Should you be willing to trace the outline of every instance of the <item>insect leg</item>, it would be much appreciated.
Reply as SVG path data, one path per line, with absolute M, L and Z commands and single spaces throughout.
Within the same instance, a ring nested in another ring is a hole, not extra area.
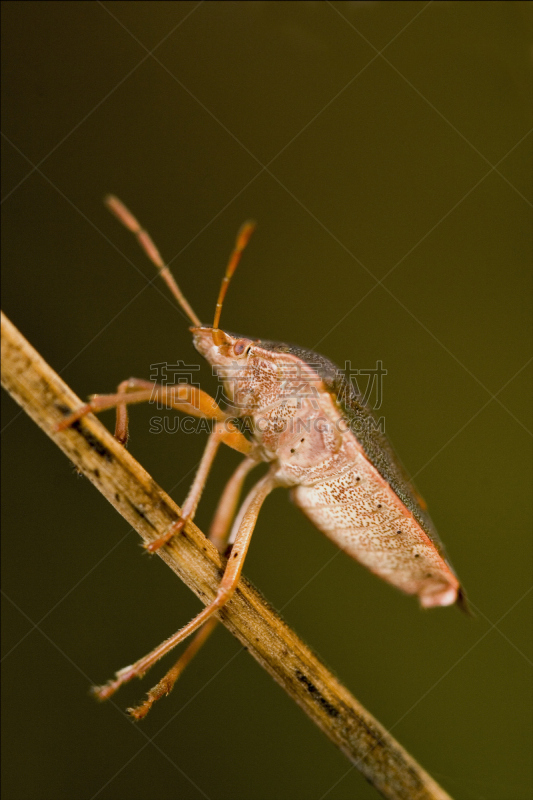
M 248 457 L 241 462 L 229 480 L 221 496 L 209 530 L 208 538 L 216 546 L 220 553 L 223 553 L 229 536 L 232 521 L 233 521 L 244 482 L 245 479 L 249 473 L 259 462 L 252 458 Z
M 123 684 L 136 677 L 142 677 L 157 661 L 211 618 L 215 612 L 224 606 L 231 597 L 238 583 L 248 548 L 260 509 L 266 497 L 278 484 L 269 472 L 251 490 L 245 500 L 235 523 L 238 527 L 234 545 L 221 582 L 214 600 L 185 626 L 143 658 L 116 673 L 116 679 L 101 687 L 94 688 L 94 692 L 99 699 L 107 699 Z
M 250 458 L 245 458 L 239 465 L 226 485 L 217 507 L 209 532 L 209 538 L 222 554 L 230 531 L 231 523 L 234 517 L 244 481 L 250 470 L 260 462 Z M 197 632 L 188 646 L 173 666 L 155 686 L 148 692 L 146 700 L 137 707 L 128 709 L 129 713 L 137 720 L 144 718 L 156 700 L 169 693 L 184 670 L 209 637 L 216 626 L 218 621 L 216 617 L 212 617 Z
M 115 434 L 122 444 L 127 437 L 128 426 L 126 405 L 152 401 L 158 401 L 175 409 L 194 416 L 222 421 L 229 417 L 219 406 L 215 399 L 199 388 L 186 384 L 169 387 L 135 378 L 131 378 L 119 384 L 117 394 L 99 395 L 94 395 L 89 402 L 70 414 L 55 427 L 58 432 L 66 429 L 91 412 L 96 413 L 112 408 L 117 408 L 117 421 Z
M 144 546 L 150 552 L 154 552 L 169 542 L 173 536 L 181 531 L 188 521 L 193 519 L 210 470 L 219 447 L 221 443 L 227 440 L 230 446 L 236 447 L 236 441 L 240 444 L 239 450 L 247 452 L 251 451 L 252 445 L 237 429 L 228 431 L 225 423 L 218 422 L 210 435 L 199 465 L 194 481 L 183 505 L 180 519 L 173 523 L 165 534 Z M 242 436 L 242 443 L 238 438 Z
M 214 616 L 203 625 L 203 626 L 196 634 L 187 648 L 180 656 L 174 665 L 154 687 L 147 693 L 147 697 L 140 705 L 127 709 L 128 713 L 137 721 L 143 719 L 147 714 L 154 703 L 162 697 L 169 694 L 183 671 L 203 645 L 217 625 L 218 620 Z M 95 688 L 94 693 L 101 699 L 106 699 L 109 695 L 102 696 L 100 688 Z M 108 689 L 106 684 L 102 689 Z
M 150 552 L 154 552 L 169 541 L 175 533 L 179 532 L 187 521 L 193 517 L 215 455 L 221 442 L 248 456 L 253 446 L 230 420 L 227 414 L 219 407 L 214 398 L 196 387 L 185 384 L 169 387 L 164 386 L 139 379 L 131 378 L 121 383 L 116 394 L 94 396 L 89 403 L 72 413 L 55 428 L 59 431 L 65 429 L 92 411 L 99 411 L 115 407 L 117 411 L 115 435 L 122 444 L 127 440 L 128 427 L 127 404 L 144 402 L 157 399 L 178 410 L 200 417 L 216 420 L 215 428 L 208 441 L 195 480 L 184 505 L 182 516 L 162 537 L 149 543 L 146 547 Z
M 122 444 L 126 446 L 129 436 L 127 402 L 117 404 L 116 411 L 115 438 Z M 118 394 L 127 393 L 128 385 L 129 381 L 124 381 L 119 384 L 117 391 Z

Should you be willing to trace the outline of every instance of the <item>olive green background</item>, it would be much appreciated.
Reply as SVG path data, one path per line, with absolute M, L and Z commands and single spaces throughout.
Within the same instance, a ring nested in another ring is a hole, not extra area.
M 422 492 L 478 616 L 473 621 L 452 608 L 427 612 L 341 554 L 278 491 L 267 499 L 244 571 L 354 693 L 455 797 L 467 800 L 522 800 L 531 797 L 531 366 L 531 4 L 490 2 L 7 3 L 3 3 L 3 310 L 80 396 L 112 390 L 126 376 L 148 377 L 153 362 L 199 363 L 184 320 L 134 240 L 102 206 L 102 197 L 111 190 L 124 200 L 149 229 L 201 319 L 211 321 L 221 276 L 238 226 L 251 216 L 260 222 L 224 305 L 223 324 L 245 335 L 295 342 L 362 369 L 383 360 L 385 428 Z M 158 559 L 142 555 L 138 537 L 11 400 L 4 398 L 3 589 L 4 796 L 6 800 L 174 798 L 313 799 L 375 798 L 374 791 L 224 629 L 219 629 L 174 690 L 136 727 L 123 712 L 159 678 L 171 660 L 116 695 L 116 704 L 97 705 L 87 691 L 170 635 L 200 609 L 197 600 Z M 136 408 L 131 415 L 131 451 L 178 502 L 183 502 L 206 437 L 149 434 L 151 408 Z M 238 456 L 228 450 L 217 461 L 196 519 L 204 529 Z M 217 385 L 204 363 L 200 382 L 211 392 Z

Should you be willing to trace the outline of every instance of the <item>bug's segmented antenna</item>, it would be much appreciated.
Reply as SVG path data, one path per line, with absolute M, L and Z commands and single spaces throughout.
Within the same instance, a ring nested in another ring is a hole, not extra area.
M 104 200 L 106 206 L 118 219 L 124 226 L 134 234 L 145 253 L 152 262 L 159 270 L 162 277 L 180 306 L 194 325 L 201 328 L 201 322 L 184 296 L 168 267 L 164 262 L 159 251 L 148 232 L 142 226 L 125 205 L 115 195 L 108 195 Z
M 230 281 L 240 261 L 243 251 L 248 243 L 251 236 L 256 227 L 256 222 L 249 220 L 242 225 L 237 235 L 235 245 L 230 257 L 222 282 L 219 293 L 215 310 L 213 325 L 213 338 L 214 342 L 217 346 L 223 343 L 218 327 L 220 319 L 222 307 Z

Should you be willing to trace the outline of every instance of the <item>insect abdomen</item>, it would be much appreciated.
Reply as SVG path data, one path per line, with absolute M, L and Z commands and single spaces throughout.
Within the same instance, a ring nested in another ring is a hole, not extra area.
M 293 499 L 313 523 L 342 549 L 377 575 L 406 593 L 417 595 L 424 607 L 449 605 L 456 602 L 459 588 L 458 580 L 438 550 L 413 516 L 371 463 L 361 453 L 351 468 L 335 476 L 309 486 L 299 485 L 292 489 Z

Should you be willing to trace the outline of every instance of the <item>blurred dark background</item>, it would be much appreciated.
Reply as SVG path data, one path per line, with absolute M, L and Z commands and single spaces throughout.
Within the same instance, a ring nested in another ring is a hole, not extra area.
M 184 320 L 134 240 L 105 210 L 101 198 L 111 190 L 126 202 L 152 234 L 200 318 L 210 322 L 221 277 L 236 231 L 245 218 L 260 222 L 228 295 L 222 323 L 244 334 L 298 343 L 360 368 L 372 368 L 380 358 L 386 371 L 383 409 L 388 433 L 424 497 L 477 613 L 475 621 L 450 608 L 426 612 L 340 553 L 278 491 L 267 500 L 244 571 L 353 692 L 457 799 L 520 800 L 531 797 L 531 316 L 531 4 L 508 2 L 203 2 L 3 3 L 3 309 L 79 396 L 110 391 L 126 376 L 148 377 L 155 361 L 198 363 Z M 158 559 L 142 555 L 138 537 L 9 398 L 3 397 L 3 637 L 4 795 L 6 800 L 155 798 L 337 799 L 378 795 L 222 627 L 169 696 L 137 727 L 124 714 L 171 664 L 170 659 L 116 696 L 116 704 L 96 705 L 87 692 L 175 631 L 200 608 L 197 600 Z M 149 434 L 150 407 L 133 409 L 130 450 L 178 502 L 183 502 L 206 437 Z M 204 530 L 237 455 L 221 453 L 196 517 Z M 212 392 L 216 383 L 203 364 L 201 384 Z M 112 428 L 112 412 L 101 417 Z

